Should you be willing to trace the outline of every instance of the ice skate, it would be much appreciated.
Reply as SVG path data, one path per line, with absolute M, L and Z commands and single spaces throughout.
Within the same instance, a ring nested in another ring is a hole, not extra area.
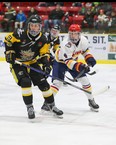
M 28 118 L 30 119 L 34 119 L 35 118 L 35 114 L 34 110 L 33 105 L 27 105 Z
M 92 111 L 98 112 L 99 111 L 98 108 L 99 110 L 99 105 L 95 103 L 95 100 L 94 99 L 90 100 L 89 98 L 88 102 L 89 100 L 89 105 Z
M 50 109 L 47 104 L 47 103 L 44 102 L 41 108 L 41 110 L 46 111 L 50 111 Z
M 55 116 L 62 116 L 63 115 L 63 111 L 58 109 L 55 105 L 56 104 L 52 103 L 48 104 L 49 103 L 44 102 L 43 106 L 41 107 L 42 113 L 44 111 L 48 112 L 52 112 Z M 44 112 L 44 114 L 45 114 L 45 113 Z

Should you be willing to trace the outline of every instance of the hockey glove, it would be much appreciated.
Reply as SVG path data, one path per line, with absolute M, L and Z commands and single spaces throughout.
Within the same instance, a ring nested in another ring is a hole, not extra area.
M 95 61 L 94 57 L 91 57 L 86 60 L 86 61 L 88 65 L 89 66 L 93 67 L 96 63 L 96 59 Z
M 52 69 L 52 66 L 48 65 L 44 65 L 43 68 L 44 71 L 46 75 L 49 75 Z
M 16 56 L 15 58 L 15 53 L 11 52 L 7 53 L 6 51 L 5 58 L 6 56 L 6 61 L 11 64 L 13 65 L 15 62 Z
M 84 68 L 84 73 L 88 73 L 90 71 L 90 67 L 80 62 L 79 62 L 75 64 L 75 67 L 76 71 L 81 72 Z
M 43 65 L 43 71 L 45 72 L 46 76 L 45 77 L 47 78 L 51 71 L 52 67 L 50 64 L 48 56 L 44 56 L 41 58 L 41 62 Z

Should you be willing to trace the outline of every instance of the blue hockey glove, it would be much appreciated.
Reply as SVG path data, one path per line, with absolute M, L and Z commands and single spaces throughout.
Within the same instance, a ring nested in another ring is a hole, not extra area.
M 88 65 L 89 66 L 93 67 L 96 63 L 96 60 L 92 57 L 91 57 L 86 60 L 86 61 Z

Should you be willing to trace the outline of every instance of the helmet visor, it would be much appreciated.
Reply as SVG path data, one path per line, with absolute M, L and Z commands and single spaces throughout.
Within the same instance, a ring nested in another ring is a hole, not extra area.
M 34 36 L 38 35 L 41 31 L 42 25 L 39 23 L 34 23 L 30 22 L 28 28 L 29 26 L 28 30 L 29 28 L 29 33 L 33 36 Z
M 58 36 L 60 32 L 59 30 L 52 28 L 51 31 L 51 36 L 54 38 L 58 37 Z
M 69 40 L 73 43 L 77 43 L 79 41 L 80 37 L 80 34 L 82 33 L 75 31 L 70 31 L 68 32 L 69 36 Z

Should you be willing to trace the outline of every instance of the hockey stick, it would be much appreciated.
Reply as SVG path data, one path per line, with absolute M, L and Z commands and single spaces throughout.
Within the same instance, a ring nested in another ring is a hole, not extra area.
M 65 77 L 69 80 L 73 82 L 77 82 L 77 79 L 81 77 L 81 76 L 84 72 L 86 70 L 83 69 L 78 75 L 78 76 L 73 79 L 70 78 L 65 75 Z
M 77 77 L 73 78 L 73 79 L 68 77 L 68 76 L 65 75 L 65 77 L 69 80 L 73 82 L 77 82 L 78 81 L 78 77 L 79 79 L 80 77 L 84 72 L 84 70 L 82 70 Z M 98 70 L 93 70 L 95 71 L 91 71 L 86 74 L 91 75 L 92 75 L 96 74 Z
M 110 86 L 104 86 L 106 87 L 102 88 L 96 92 L 92 94 L 94 95 L 92 96 L 96 96 L 101 94 L 109 90 L 110 88 Z
M 93 68 L 95 67 L 90 67 L 90 71 L 86 74 L 91 75 L 93 75 L 97 73 L 98 71 L 98 69 Z
M 54 79 L 56 79 L 71 86 L 85 92 L 89 94 L 93 94 L 92 93 L 86 90 L 85 90 L 82 88 L 75 85 L 63 80 L 56 77 L 51 76 L 53 75 L 48 74 L 48 75 L 44 72 L 40 70 L 25 64 L 16 60 L 15 59 L 15 63 L 26 67 L 31 69 L 32 70 L 42 74 L 46 76 L 50 77 Z

